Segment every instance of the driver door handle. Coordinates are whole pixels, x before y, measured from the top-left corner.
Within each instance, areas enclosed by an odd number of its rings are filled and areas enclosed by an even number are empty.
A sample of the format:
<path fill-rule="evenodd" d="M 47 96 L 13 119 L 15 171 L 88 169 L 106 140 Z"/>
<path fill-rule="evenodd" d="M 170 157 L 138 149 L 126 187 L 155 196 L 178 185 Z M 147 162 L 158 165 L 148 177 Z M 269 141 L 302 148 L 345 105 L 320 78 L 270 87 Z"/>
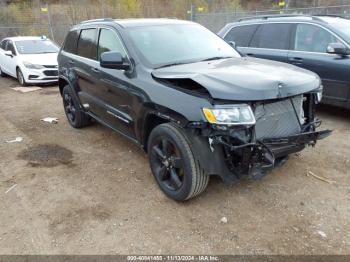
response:
<path fill-rule="evenodd" d="M 98 68 L 92 67 L 91 70 L 96 73 L 100 73 L 100 70 Z"/>

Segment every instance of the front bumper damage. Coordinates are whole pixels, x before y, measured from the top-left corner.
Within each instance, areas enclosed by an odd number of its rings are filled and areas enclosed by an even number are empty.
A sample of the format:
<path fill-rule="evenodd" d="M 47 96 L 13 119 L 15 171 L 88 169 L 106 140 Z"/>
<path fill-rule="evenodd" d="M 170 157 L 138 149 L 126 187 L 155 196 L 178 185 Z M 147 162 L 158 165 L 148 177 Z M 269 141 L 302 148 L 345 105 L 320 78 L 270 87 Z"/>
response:
<path fill-rule="evenodd" d="M 307 146 L 314 146 L 318 140 L 326 138 L 331 134 L 332 130 L 325 130 L 321 131 L 310 131 L 286 137 L 269 139 L 257 140 L 253 143 L 243 143 L 239 145 L 234 145 L 227 142 L 223 136 L 217 136 L 209 139 L 209 143 L 204 137 L 193 135 L 189 135 L 192 144 L 196 155 L 201 166 L 209 175 L 217 175 L 221 177 L 225 183 L 231 183 L 236 181 L 246 175 L 255 180 L 260 179 L 269 173 L 273 169 L 282 165 L 290 154 L 298 152 L 302 150 Z"/>
<path fill-rule="evenodd" d="M 301 122 L 296 110 L 293 110 L 295 119 L 299 119 L 293 123 L 301 128 L 296 132 L 293 129 L 290 134 L 285 134 L 286 127 L 294 126 L 290 124 L 293 119 L 293 114 L 283 118 L 282 121 L 278 120 L 279 125 L 276 130 L 281 131 L 281 135 L 275 135 L 278 133 L 265 124 L 274 120 L 281 106 L 274 107 L 274 105 L 270 106 L 274 110 L 271 119 L 267 113 L 264 119 L 264 127 L 268 127 L 268 132 L 262 133 L 260 128 L 258 133 L 257 125 L 251 126 L 226 127 L 222 126 L 209 125 L 196 126 L 196 124 L 192 124 L 192 132 L 188 131 L 195 155 L 202 168 L 210 175 L 218 175 L 227 183 L 231 183 L 239 179 L 243 176 L 248 176 L 254 179 L 260 179 L 270 172 L 272 169 L 282 165 L 287 159 L 289 155 L 300 151 L 309 146 L 315 146 L 318 140 L 328 137 L 332 132 L 331 130 L 315 131 L 321 124 L 320 120 L 314 118 L 314 107 L 315 103 L 313 94 L 304 95 L 303 103 L 299 105 L 303 107 L 301 116 L 305 121 Z"/>
<path fill-rule="evenodd" d="M 234 157 L 235 153 L 242 156 L 242 159 L 236 167 L 233 161 L 227 161 L 230 167 L 231 171 L 235 172 L 237 177 L 239 177 L 243 174 L 247 174 L 254 179 L 259 179 L 266 175 L 272 169 L 281 165 L 285 162 L 288 155 L 301 151 L 307 146 L 314 146 L 318 140 L 328 137 L 331 133 L 330 129 L 317 132 L 307 132 L 281 138 L 277 138 L 258 140 L 254 143 L 249 143 L 236 146 L 229 145 L 219 137 L 214 143 L 222 144 L 226 151 L 226 157 Z"/>

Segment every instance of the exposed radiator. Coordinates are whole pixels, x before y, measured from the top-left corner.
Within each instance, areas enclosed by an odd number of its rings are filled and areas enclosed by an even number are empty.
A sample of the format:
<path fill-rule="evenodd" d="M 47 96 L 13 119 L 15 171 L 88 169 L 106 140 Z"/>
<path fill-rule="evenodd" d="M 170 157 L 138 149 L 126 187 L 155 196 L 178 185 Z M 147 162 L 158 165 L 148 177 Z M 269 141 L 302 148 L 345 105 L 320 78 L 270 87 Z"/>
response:
<path fill-rule="evenodd" d="M 273 138 L 284 137 L 295 134 L 300 133 L 301 129 L 298 121 L 298 117 L 301 124 L 305 123 L 304 122 L 303 101 L 303 95 L 297 96 L 276 102 L 261 104 L 257 105 L 255 112 L 256 124 L 255 128 L 256 132 L 256 139 L 269 138 Z M 293 102 L 297 115 L 296 115 L 291 102 Z"/>

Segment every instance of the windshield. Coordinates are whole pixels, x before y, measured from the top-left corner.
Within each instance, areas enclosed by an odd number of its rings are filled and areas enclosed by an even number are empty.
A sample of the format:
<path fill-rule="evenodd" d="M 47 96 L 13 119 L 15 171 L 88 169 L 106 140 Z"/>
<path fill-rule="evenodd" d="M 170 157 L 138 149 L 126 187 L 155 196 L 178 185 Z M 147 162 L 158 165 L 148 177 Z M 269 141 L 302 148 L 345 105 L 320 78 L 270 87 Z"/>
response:
<path fill-rule="evenodd" d="M 332 26 L 336 27 L 337 29 L 348 37 L 349 40 L 350 38 L 350 21 L 348 20 L 343 20 L 332 24 Z"/>
<path fill-rule="evenodd" d="M 347 40 L 350 41 L 350 20 L 345 19 L 343 18 L 325 17 L 322 19 L 325 20 L 331 26 L 336 30 L 337 30 L 341 33 L 347 37 Z"/>
<path fill-rule="evenodd" d="M 175 64 L 196 62 L 208 59 L 234 57 L 241 57 L 229 44 L 210 31 L 199 25 L 193 24 L 182 24 L 180 25 L 169 25 L 151 26 L 133 27 L 128 29 L 129 35 L 132 41 L 143 58 L 155 68 Z"/>
<path fill-rule="evenodd" d="M 35 54 L 52 53 L 56 53 L 60 50 L 59 49 L 54 43 L 49 40 L 43 40 L 39 39 L 41 40 L 29 40 L 15 41 L 15 44 L 19 53 L 22 54 Z"/>

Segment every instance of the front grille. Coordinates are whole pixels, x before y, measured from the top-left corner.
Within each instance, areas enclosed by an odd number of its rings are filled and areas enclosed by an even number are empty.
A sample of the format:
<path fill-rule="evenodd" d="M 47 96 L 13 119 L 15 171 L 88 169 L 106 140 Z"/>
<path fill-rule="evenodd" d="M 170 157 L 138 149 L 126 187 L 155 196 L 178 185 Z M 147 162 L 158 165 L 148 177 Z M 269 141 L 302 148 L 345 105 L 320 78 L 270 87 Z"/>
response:
<path fill-rule="evenodd" d="M 255 110 L 256 126 L 255 125 L 256 137 L 257 139 L 272 138 L 284 137 L 299 133 L 301 132 L 300 122 L 302 124 L 304 123 L 303 100 L 303 94 L 295 97 L 275 102 L 269 103 L 262 103 L 257 105 Z M 293 105 L 294 103 L 295 111 Z M 297 116 L 295 113 L 296 110 Z"/>
<path fill-rule="evenodd" d="M 43 73 L 47 76 L 58 76 L 58 70 L 47 70 L 43 71 Z"/>
<path fill-rule="evenodd" d="M 58 65 L 42 65 L 46 68 L 58 68 Z"/>

